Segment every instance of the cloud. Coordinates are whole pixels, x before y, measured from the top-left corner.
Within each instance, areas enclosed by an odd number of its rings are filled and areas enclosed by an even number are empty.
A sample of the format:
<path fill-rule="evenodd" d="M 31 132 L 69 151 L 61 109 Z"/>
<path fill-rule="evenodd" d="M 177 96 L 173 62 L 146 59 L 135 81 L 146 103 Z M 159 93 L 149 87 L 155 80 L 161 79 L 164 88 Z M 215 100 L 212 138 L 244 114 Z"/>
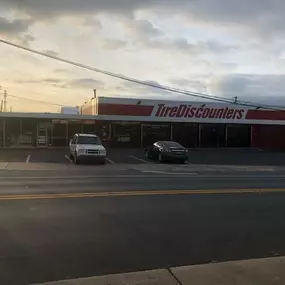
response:
<path fill-rule="evenodd" d="M 73 79 L 68 81 L 67 84 L 76 88 L 85 88 L 89 89 L 100 88 L 104 88 L 104 82 L 97 80 L 96 80 L 92 78 L 80 78 L 76 79 Z"/>
<path fill-rule="evenodd" d="M 181 89 L 188 89 L 188 91 L 193 91 L 198 92 L 207 93 L 207 88 L 205 83 L 200 80 L 187 79 L 183 78 L 172 78 L 174 79 L 170 79 L 170 83 L 175 87 Z"/>
<path fill-rule="evenodd" d="M 93 17 L 86 17 L 83 22 L 83 24 L 84 26 L 92 28 L 98 31 L 102 29 L 102 25 L 100 21 L 97 19 Z"/>
<path fill-rule="evenodd" d="M 164 34 L 161 30 L 154 26 L 149 20 L 141 19 L 127 19 L 123 20 L 122 18 L 122 22 L 129 32 L 134 36 L 141 38 L 154 38 L 160 36 Z"/>
<path fill-rule="evenodd" d="M 46 84 L 55 88 L 57 88 L 64 89 L 68 87 L 65 84 L 64 80 L 57 78 L 43 78 L 41 79 L 18 79 L 14 80 L 15 83 L 20 84 L 26 85 L 29 84 L 33 84 L 41 86 L 41 85 Z"/>
<path fill-rule="evenodd" d="M 270 74 L 261 75 L 249 74 L 231 74 L 216 79 L 212 81 L 211 86 L 211 90 L 213 90 L 215 94 L 224 96 L 230 98 L 237 96 L 241 100 L 252 101 L 257 103 L 268 104 L 279 104 L 285 106 L 285 98 L 284 94 L 285 86 L 285 74 L 276 75 Z"/>
<path fill-rule="evenodd" d="M 9 20 L 3 17 L 0 17 L 0 33 L 1 35 L 10 36 L 16 36 L 27 31 L 32 23 L 32 20 L 28 19 L 21 19 L 13 20 Z"/>
<path fill-rule="evenodd" d="M 62 82 L 62 80 L 57 78 L 46 78 L 42 81 L 44 82 L 51 83 L 58 83 Z"/>
<path fill-rule="evenodd" d="M 43 50 L 42 52 L 48 55 L 57 57 L 59 54 L 56 52 L 52 50 Z"/>
<path fill-rule="evenodd" d="M 219 27 L 234 35 L 238 29 L 244 33 L 254 35 L 258 38 L 266 38 L 270 37 L 283 36 L 285 31 L 285 19 L 284 15 L 285 7 L 285 1 L 275 0 L 252 0 L 240 3 L 239 1 L 233 0 L 150 0 L 146 1 L 134 0 L 80 0 L 51 0 L 47 1 L 43 0 L 1 0 L 0 5 L 0 10 L 8 9 L 14 9 L 21 13 L 33 18 L 34 21 L 41 20 L 49 20 L 55 17 L 73 16 L 85 18 L 85 24 L 100 29 L 102 24 L 93 16 L 105 14 L 109 14 L 122 16 L 126 19 L 135 19 L 137 12 L 144 11 L 170 18 L 174 16 L 182 19 L 190 25 L 198 23 L 211 28 Z M 156 35 L 160 33 L 148 20 L 138 20 L 137 27 L 139 33 L 143 33 Z"/>
<path fill-rule="evenodd" d="M 165 50 L 187 54 L 195 55 L 216 54 L 216 55 L 223 54 L 239 50 L 239 46 L 230 45 L 221 43 L 217 41 L 206 41 L 190 42 L 188 39 L 180 37 L 175 39 L 166 38 L 146 39 L 141 39 L 137 42 L 139 45 L 147 47 L 153 49 L 161 50 Z"/>
<path fill-rule="evenodd" d="M 158 82 L 153 80 L 145 80 L 147 81 L 142 81 L 145 82 L 147 84 L 153 85 L 151 86 L 141 84 L 133 83 L 135 82 L 126 81 L 122 83 L 123 89 L 124 89 L 130 93 L 134 93 L 133 94 L 137 93 L 146 95 L 155 94 L 161 94 L 166 95 L 164 94 L 168 94 L 171 92 L 161 89 L 165 87 L 164 86 Z M 156 86 L 160 88 L 155 88 Z"/>
<path fill-rule="evenodd" d="M 69 73 L 69 70 L 67 69 L 62 68 L 61 68 L 54 69 L 54 72 L 57 73 Z"/>
<path fill-rule="evenodd" d="M 47 83 L 58 83 L 62 82 L 62 80 L 57 78 L 45 78 L 41 79 L 29 79 L 23 80 L 25 79 L 15 80 L 15 82 L 21 84 L 25 84 L 30 83 L 30 84 Z"/>
<path fill-rule="evenodd" d="M 26 35 L 20 36 L 18 38 L 19 42 L 20 40 L 21 45 L 28 47 L 29 47 L 31 42 L 35 41 L 35 37 L 33 37 L 33 36 L 29 34 L 24 34 Z"/>
<path fill-rule="evenodd" d="M 90 89 L 99 88 L 104 88 L 104 82 L 90 78 L 85 78 L 65 79 L 61 78 L 47 77 L 49 78 L 28 79 L 20 79 L 14 80 L 15 83 L 20 84 L 47 84 L 51 85 L 55 87 L 66 88 L 67 86 L 75 88 L 86 88 Z"/>
<path fill-rule="evenodd" d="M 102 47 L 103 48 L 109 50 L 115 50 L 123 48 L 127 45 L 127 42 L 122 40 L 114 39 L 107 39 L 103 40 L 101 45 Z"/>

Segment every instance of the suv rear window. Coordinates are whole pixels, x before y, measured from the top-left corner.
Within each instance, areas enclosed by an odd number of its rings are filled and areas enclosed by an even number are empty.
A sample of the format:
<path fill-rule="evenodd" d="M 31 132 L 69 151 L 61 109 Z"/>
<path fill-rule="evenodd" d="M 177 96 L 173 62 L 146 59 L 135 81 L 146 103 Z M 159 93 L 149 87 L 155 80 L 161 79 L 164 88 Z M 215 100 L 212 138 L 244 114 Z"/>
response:
<path fill-rule="evenodd" d="M 87 136 L 79 136 L 77 142 L 77 144 L 86 144 L 97 145 L 101 145 L 102 143 L 99 137 Z"/>

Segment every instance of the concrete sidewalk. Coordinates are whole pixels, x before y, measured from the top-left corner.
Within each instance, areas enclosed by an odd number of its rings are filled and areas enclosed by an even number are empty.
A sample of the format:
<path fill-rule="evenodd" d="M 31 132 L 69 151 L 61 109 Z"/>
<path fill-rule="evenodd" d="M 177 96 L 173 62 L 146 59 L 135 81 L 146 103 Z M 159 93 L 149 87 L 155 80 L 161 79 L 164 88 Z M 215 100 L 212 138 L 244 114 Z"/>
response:
<path fill-rule="evenodd" d="M 170 268 L 171 269 L 161 269 L 139 272 L 101 276 L 95 277 L 44 283 L 46 285 L 285 285 L 285 257 L 275 257 L 273 258 L 269 258 L 227 262 L 202 265 L 187 266 Z"/>

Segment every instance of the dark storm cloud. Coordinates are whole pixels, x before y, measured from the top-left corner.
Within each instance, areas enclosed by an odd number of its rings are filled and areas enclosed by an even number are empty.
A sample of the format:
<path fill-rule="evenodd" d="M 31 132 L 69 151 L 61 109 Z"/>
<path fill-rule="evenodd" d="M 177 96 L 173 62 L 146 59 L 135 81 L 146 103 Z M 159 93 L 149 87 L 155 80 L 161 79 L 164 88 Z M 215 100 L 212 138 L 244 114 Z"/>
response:
<path fill-rule="evenodd" d="M 149 10 L 161 12 L 169 11 L 169 15 L 187 15 L 190 19 L 194 19 L 207 23 L 216 22 L 222 24 L 230 24 L 250 26 L 263 31 L 278 30 L 284 30 L 284 25 L 285 19 L 284 15 L 285 11 L 285 1 L 277 0 L 251 0 L 247 1 L 225 0 L 152 0 L 145 1 L 137 0 L 79 0 L 24 0 L 1 0 L 0 5 L 5 8 L 9 7 L 20 10 L 37 18 L 66 15 L 72 15 L 104 13 L 111 13 L 129 15 L 138 10 Z"/>
<path fill-rule="evenodd" d="M 32 20 L 28 19 L 9 20 L 3 17 L 0 17 L 0 34 L 9 35 L 10 37 L 10 35 L 14 36 L 27 31 L 29 27 L 32 24 Z M 32 38 L 26 38 L 26 40 L 30 40 Z"/>
<path fill-rule="evenodd" d="M 285 86 L 285 74 L 277 75 L 271 75 L 273 74 L 265 75 L 241 74 L 232 74 L 223 77 L 218 80 L 214 85 L 215 94 L 224 95 L 222 96 L 231 97 L 238 96 L 239 99 L 242 100 L 252 101 L 257 103 L 281 105 L 285 106 L 285 98 L 284 94 Z"/>

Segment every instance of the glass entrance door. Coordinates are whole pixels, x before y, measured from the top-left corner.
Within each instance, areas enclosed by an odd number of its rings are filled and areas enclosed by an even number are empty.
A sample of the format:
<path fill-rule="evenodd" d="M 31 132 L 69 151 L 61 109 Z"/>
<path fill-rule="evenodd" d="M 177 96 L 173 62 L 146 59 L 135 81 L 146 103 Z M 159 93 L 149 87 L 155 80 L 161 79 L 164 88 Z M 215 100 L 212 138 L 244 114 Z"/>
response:
<path fill-rule="evenodd" d="M 51 126 L 50 124 L 42 123 L 40 124 L 38 124 L 37 133 L 37 147 L 48 147 L 50 145 L 51 131 Z"/>

